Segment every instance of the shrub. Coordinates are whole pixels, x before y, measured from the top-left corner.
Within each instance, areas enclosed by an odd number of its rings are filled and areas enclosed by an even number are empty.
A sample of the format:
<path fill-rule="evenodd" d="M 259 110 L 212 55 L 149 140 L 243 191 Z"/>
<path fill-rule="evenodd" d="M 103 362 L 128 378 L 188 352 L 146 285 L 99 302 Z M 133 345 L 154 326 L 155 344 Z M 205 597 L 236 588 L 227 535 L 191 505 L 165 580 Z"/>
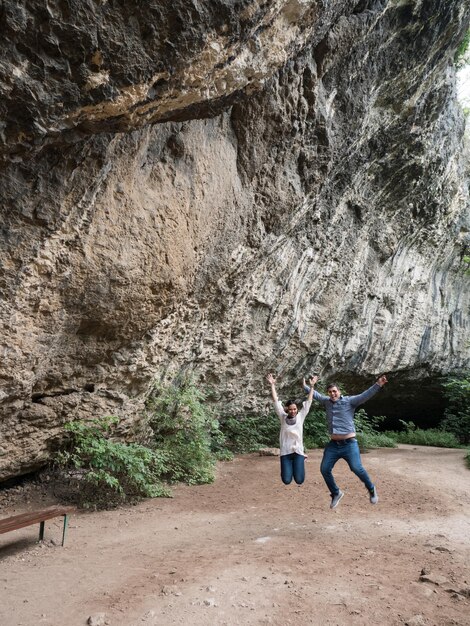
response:
<path fill-rule="evenodd" d="M 396 444 L 394 439 L 385 433 L 380 433 L 378 429 L 381 423 L 385 420 L 385 416 L 368 416 L 365 410 L 361 408 L 357 410 L 355 414 L 356 436 L 361 449 L 365 449 L 379 447 L 395 447 Z"/>
<path fill-rule="evenodd" d="M 330 438 L 328 434 L 326 414 L 323 408 L 314 401 L 313 402 L 309 414 L 308 414 L 304 423 L 304 440 L 305 448 L 309 449 L 317 447 L 324 447 L 328 442 Z"/>
<path fill-rule="evenodd" d="M 136 443 L 127 443 L 111 441 L 112 430 L 119 420 L 115 417 L 105 417 L 99 419 L 74 421 L 65 425 L 65 431 L 70 434 L 66 447 L 57 453 L 55 461 L 56 466 L 68 481 L 68 497 L 84 507 L 105 508 L 127 501 L 147 497 L 169 496 L 170 492 L 161 481 L 161 476 L 165 471 L 165 456 Z"/>
<path fill-rule="evenodd" d="M 147 402 L 148 423 L 153 433 L 153 445 L 165 457 L 166 479 L 170 481 L 183 481 L 189 484 L 208 483 L 214 481 L 216 456 L 223 456 L 225 452 L 225 438 L 212 409 L 204 403 L 206 397 L 205 393 L 196 387 L 191 376 L 185 376 L 168 386 L 155 386 Z"/>
<path fill-rule="evenodd" d="M 402 443 L 416 445 L 455 448 L 460 446 L 459 442 L 453 433 L 447 432 L 441 429 L 423 429 L 417 428 L 413 422 L 400 421 L 406 430 L 400 431 L 388 431 L 384 434 L 394 439 L 398 443 Z"/>
<path fill-rule="evenodd" d="M 382 433 L 379 432 L 375 433 L 371 433 L 364 435 L 361 433 L 357 433 L 357 438 L 360 448 L 363 450 L 374 448 L 392 448 L 396 447 L 396 440 L 388 433 Z"/>
<path fill-rule="evenodd" d="M 444 393 L 448 402 L 448 406 L 444 414 L 444 418 L 441 423 L 441 427 L 450 433 L 454 434 L 461 444 L 470 444 L 470 375 L 468 375 L 457 378 L 450 378 L 444 385 Z"/>
<path fill-rule="evenodd" d="M 227 445 L 233 453 L 247 453 L 256 451 L 265 446 L 274 447 L 279 447 L 279 417 L 273 413 L 263 417 L 255 416 L 227 417 L 221 420 L 220 426 L 226 438 Z"/>

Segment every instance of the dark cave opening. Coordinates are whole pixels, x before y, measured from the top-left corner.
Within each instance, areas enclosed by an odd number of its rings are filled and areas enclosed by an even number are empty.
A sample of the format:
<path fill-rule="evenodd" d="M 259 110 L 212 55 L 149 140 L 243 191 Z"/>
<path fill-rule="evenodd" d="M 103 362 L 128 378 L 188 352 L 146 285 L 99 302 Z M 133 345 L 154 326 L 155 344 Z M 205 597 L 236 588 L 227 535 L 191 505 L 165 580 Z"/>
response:
<path fill-rule="evenodd" d="M 381 425 L 381 430 L 403 430 L 400 420 L 407 422 L 411 421 L 418 427 L 424 429 L 438 427 L 444 415 L 447 404 L 443 384 L 447 380 L 443 375 L 420 377 L 410 372 L 402 372 L 394 374 L 387 374 L 388 382 L 378 394 L 362 406 L 368 415 L 381 416 L 387 417 Z M 348 394 L 359 393 L 369 387 L 373 381 L 365 379 L 346 377 L 341 377 L 340 381 L 345 380 L 345 384 Z"/>

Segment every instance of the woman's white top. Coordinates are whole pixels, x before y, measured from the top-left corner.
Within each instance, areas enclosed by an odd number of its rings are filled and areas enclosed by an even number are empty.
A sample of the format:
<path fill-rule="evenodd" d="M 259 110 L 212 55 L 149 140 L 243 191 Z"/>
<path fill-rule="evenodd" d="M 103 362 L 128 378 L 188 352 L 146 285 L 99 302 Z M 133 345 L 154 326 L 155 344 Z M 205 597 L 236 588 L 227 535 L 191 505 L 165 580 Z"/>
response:
<path fill-rule="evenodd" d="M 278 400 L 274 405 L 276 412 L 280 419 L 280 456 L 295 453 L 305 456 L 303 442 L 303 424 L 311 406 L 311 401 L 305 399 L 301 410 L 297 412 L 295 424 L 289 425 L 286 421 L 287 414 L 284 410 L 282 403 Z"/>

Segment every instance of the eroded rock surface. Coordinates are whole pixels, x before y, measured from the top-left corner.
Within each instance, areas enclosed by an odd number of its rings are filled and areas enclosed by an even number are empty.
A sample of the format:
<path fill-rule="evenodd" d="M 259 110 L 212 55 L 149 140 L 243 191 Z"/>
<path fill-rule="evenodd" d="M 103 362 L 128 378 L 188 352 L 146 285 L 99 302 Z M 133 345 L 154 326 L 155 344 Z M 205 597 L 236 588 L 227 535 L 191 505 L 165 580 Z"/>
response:
<path fill-rule="evenodd" d="M 468 321 L 469 291 L 462 260 L 468 240 L 468 176 L 463 141 L 463 118 L 455 98 L 454 52 L 468 26 L 470 8 L 458 0 L 319 1 L 303 0 L 145 3 L 123 2 L 3 2 L 2 57 L 0 61 L 2 260 L 2 322 L 0 479 L 42 466 L 61 436 L 63 423 L 73 418 L 114 414 L 124 417 L 123 434 L 139 419 L 153 379 L 169 379 L 189 368 L 222 399 L 221 410 L 232 413 L 261 410 L 266 406 L 265 373 L 274 371 L 285 389 L 311 368 L 360 386 L 382 371 L 394 373 L 395 386 L 405 407 L 443 375 L 469 366 Z M 411 381 L 420 382 L 407 396 Z"/>

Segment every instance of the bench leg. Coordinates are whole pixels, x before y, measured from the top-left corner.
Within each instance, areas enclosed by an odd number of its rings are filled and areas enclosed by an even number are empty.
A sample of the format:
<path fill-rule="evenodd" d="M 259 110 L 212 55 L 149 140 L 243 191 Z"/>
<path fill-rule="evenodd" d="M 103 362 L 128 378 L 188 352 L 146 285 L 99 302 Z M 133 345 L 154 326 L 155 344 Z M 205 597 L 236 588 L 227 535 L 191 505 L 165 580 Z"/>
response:
<path fill-rule="evenodd" d="M 64 546 L 65 540 L 66 532 L 68 521 L 68 516 L 69 515 L 65 514 L 63 515 L 64 519 L 63 529 L 62 544 L 60 545 Z M 39 541 L 43 541 L 44 537 L 45 523 L 45 521 L 41 521 L 40 524 L 39 537 Z"/>
<path fill-rule="evenodd" d="M 63 536 L 62 539 L 62 546 L 64 546 L 66 533 L 67 526 L 68 520 L 68 515 L 66 514 L 64 514 Z"/>

